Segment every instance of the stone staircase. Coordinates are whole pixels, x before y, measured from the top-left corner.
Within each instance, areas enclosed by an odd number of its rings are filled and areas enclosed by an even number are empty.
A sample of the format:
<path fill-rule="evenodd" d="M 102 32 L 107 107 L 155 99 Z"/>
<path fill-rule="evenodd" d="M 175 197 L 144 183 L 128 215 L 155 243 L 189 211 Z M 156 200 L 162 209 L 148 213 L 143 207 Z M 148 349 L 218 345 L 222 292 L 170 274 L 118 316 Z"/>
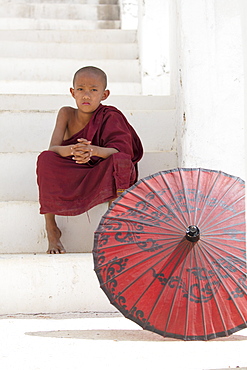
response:
<path fill-rule="evenodd" d="M 2 300 L 0 314 L 65 312 L 78 311 L 110 311 L 114 310 L 101 290 L 94 272 L 91 252 L 93 245 L 93 234 L 102 216 L 107 209 L 107 204 L 101 204 L 85 214 L 74 217 L 58 217 L 58 223 L 63 232 L 62 240 L 68 253 L 64 255 L 45 255 L 47 246 L 43 218 L 39 213 L 38 197 L 35 172 L 36 160 L 39 153 L 47 148 L 53 128 L 57 111 L 62 105 L 74 105 L 69 90 L 74 72 L 83 65 L 95 65 L 105 70 L 108 76 L 111 95 L 105 103 L 116 106 L 123 111 L 142 139 L 145 153 L 140 165 L 140 178 L 164 169 L 176 167 L 175 101 L 173 96 L 143 96 L 141 89 L 141 74 L 138 56 L 137 30 L 121 30 L 119 6 L 117 0 L 91 0 L 87 1 L 55 0 L 47 2 L 40 0 L 32 0 L 7 1 L 0 0 L 0 124 L 2 135 L 0 146 L 0 164 L 1 170 L 0 191 L 0 293 Z"/>

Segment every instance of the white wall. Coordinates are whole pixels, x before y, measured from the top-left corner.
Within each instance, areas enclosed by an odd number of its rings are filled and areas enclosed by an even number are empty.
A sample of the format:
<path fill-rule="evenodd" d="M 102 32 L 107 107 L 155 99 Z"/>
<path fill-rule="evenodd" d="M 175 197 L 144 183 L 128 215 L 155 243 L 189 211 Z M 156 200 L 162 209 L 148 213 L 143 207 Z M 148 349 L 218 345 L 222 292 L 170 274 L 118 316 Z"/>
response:
<path fill-rule="evenodd" d="M 243 9 L 247 7 L 245 0 L 138 0 L 138 28 L 140 55 L 142 70 L 143 95 L 162 95 L 171 94 L 176 96 L 177 120 L 177 134 L 179 165 L 183 167 L 201 167 L 219 170 L 245 178 L 245 174 L 244 105 L 244 75 L 243 50 L 247 53 L 247 42 L 243 43 L 241 21 L 242 17 L 247 40 L 247 33 Z M 137 0 L 121 0 L 125 5 L 125 9 L 136 6 Z"/>
<path fill-rule="evenodd" d="M 178 110 L 179 114 L 178 127 L 178 134 L 180 141 L 179 159 L 182 167 L 201 167 L 220 170 L 245 178 L 244 109 L 243 50 L 241 28 L 241 13 L 238 0 L 176 0 L 176 5 L 172 10 L 173 33 L 177 29 L 176 45 L 177 55 L 173 58 L 176 63 L 177 72 L 173 74 L 173 87 L 178 97 Z M 172 52 L 176 52 L 174 47 Z"/>

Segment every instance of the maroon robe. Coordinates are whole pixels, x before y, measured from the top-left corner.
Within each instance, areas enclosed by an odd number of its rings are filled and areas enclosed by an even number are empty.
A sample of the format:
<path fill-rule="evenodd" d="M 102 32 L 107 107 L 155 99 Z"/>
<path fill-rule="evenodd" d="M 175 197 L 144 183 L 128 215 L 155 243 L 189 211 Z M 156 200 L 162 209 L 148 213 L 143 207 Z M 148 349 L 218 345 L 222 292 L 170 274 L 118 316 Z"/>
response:
<path fill-rule="evenodd" d="M 99 204 L 110 200 L 117 197 L 117 192 L 128 188 L 136 182 L 137 178 L 137 163 L 141 158 L 143 154 L 143 150 L 141 142 L 137 134 L 133 128 L 128 122 L 123 114 L 115 107 L 100 105 L 94 113 L 86 127 L 68 139 L 63 141 L 62 145 L 72 145 L 78 143 L 77 139 L 82 138 L 89 140 L 92 145 L 117 149 L 119 151 L 104 159 L 97 157 L 92 157 L 88 163 L 84 164 L 77 164 L 71 157 L 63 157 L 52 151 L 44 151 L 39 155 L 37 163 L 37 180 L 39 188 L 40 213 L 44 214 L 48 213 L 71 216 L 80 214 Z"/>

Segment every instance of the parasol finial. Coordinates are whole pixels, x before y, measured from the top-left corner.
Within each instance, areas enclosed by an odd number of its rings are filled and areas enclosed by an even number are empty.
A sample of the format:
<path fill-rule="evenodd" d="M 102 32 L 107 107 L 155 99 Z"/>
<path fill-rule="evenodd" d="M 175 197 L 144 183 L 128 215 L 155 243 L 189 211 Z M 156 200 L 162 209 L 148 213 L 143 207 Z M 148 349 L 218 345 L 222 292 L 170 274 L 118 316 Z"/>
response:
<path fill-rule="evenodd" d="M 197 242 L 200 238 L 200 232 L 199 228 L 195 225 L 193 225 L 189 226 L 186 230 L 186 239 L 192 242 Z"/>

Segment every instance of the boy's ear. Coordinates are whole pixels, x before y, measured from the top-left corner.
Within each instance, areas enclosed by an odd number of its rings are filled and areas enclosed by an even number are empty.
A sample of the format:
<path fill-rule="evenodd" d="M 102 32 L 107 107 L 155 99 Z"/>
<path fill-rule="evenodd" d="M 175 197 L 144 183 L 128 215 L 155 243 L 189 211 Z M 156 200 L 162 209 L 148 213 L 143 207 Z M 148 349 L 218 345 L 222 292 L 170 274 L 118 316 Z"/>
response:
<path fill-rule="evenodd" d="M 70 88 L 70 92 L 73 98 L 74 98 L 74 89 L 72 88 Z"/>
<path fill-rule="evenodd" d="M 110 91 L 109 90 L 105 90 L 102 96 L 101 100 L 106 100 L 109 96 L 110 95 Z"/>

